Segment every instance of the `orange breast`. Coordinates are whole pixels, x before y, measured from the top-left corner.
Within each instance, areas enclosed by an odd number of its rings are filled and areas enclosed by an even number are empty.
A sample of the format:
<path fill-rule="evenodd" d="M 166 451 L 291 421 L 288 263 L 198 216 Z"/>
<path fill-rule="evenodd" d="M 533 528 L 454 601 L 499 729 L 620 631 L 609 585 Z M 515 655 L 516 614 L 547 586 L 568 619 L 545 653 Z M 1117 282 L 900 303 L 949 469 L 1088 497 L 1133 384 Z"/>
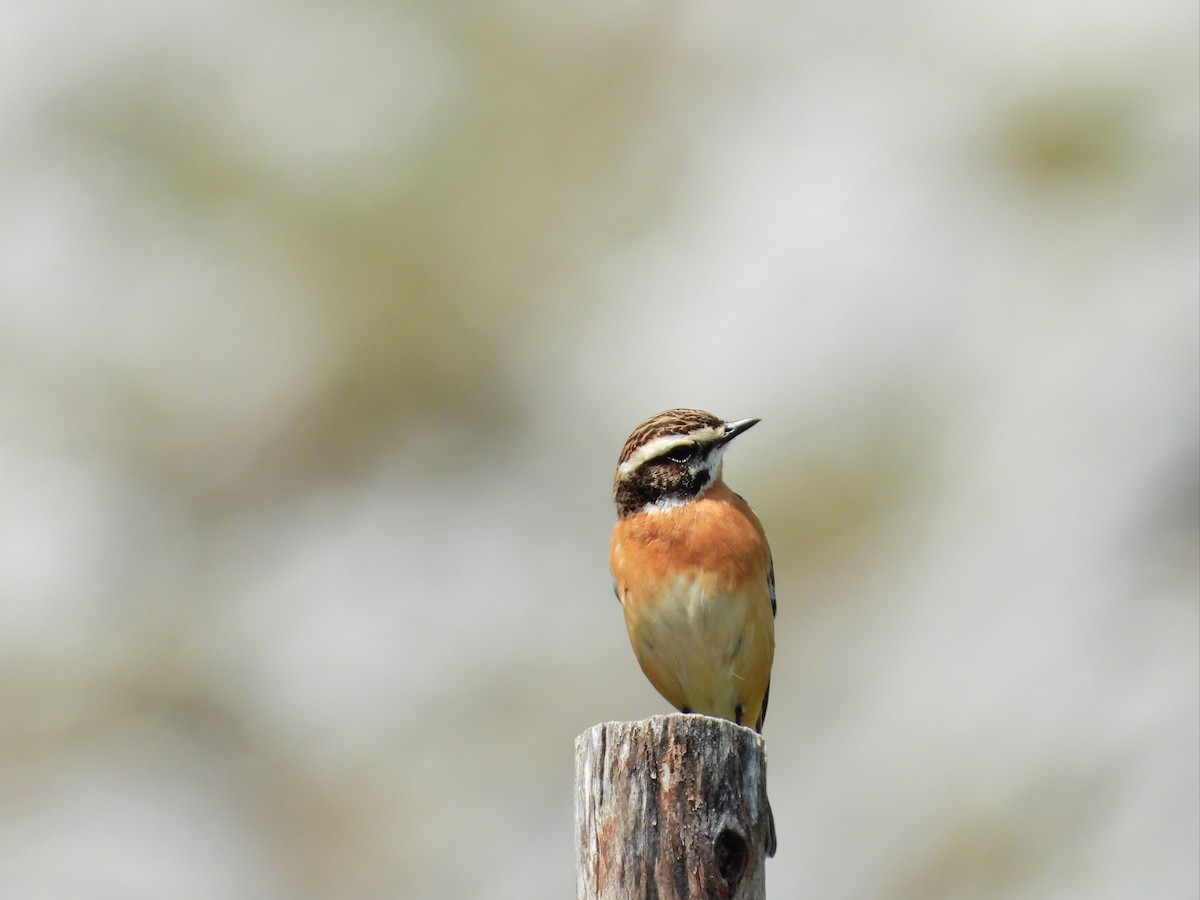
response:
<path fill-rule="evenodd" d="M 757 723 L 767 693 L 774 648 L 774 627 L 769 588 L 770 551 L 760 523 L 746 504 L 719 480 L 700 498 L 676 508 L 627 516 L 616 523 L 610 551 L 610 564 L 634 653 L 653 686 L 677 708 L 728 718 L 753 726 Z"/>

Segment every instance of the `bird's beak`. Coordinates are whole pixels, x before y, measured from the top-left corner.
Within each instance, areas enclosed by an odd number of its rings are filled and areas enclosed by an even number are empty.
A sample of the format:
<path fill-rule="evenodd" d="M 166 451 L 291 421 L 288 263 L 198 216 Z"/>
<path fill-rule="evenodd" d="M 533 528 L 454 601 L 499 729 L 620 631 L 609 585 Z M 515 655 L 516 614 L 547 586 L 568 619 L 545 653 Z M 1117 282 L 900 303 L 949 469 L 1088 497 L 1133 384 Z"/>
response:
<path fill-rule="evenodd" d="M 718 441 L 719 445 L 724 445 L 762 420 L 754 417 L 741 420 L 733 421 L 725 423 L 725 435 Z"/>

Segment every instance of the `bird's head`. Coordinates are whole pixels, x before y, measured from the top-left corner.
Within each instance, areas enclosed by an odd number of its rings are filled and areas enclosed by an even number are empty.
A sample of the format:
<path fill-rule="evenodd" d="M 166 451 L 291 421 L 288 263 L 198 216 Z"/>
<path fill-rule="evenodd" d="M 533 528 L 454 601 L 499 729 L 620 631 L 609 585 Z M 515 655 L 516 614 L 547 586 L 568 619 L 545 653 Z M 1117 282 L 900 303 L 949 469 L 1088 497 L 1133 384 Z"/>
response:
<path fill-rule="evenodd" d="M 651 417 L 636 428 L 625 443 L 620 456 L 614 481 L 614 498 L 619 516 L 623 517 L 641 511 L 651 512 L 681 505 L 697 498 L 721 478 L 722 458 L 726 447 L 731 440 L 760 421 L 752 418 L 733 421 L 724 421 L 708 412 L 691 409 L 671 409 Z"/>

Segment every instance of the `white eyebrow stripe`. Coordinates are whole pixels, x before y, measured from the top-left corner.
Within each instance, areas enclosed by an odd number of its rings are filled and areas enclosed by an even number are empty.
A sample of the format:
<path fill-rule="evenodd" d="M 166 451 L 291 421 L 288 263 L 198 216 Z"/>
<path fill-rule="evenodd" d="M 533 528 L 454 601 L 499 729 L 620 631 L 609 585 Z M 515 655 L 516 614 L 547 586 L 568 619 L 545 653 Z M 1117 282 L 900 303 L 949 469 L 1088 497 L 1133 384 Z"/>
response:
<path fill-rule="evenodd" d="M 695 430 L 687 434 L 675 435 L 666 435 L 655 439 L 639 447 L 618 469 L 619 478 L 623 479 L 647 462 L 664 454 L 675 447 L 687 444 L 712 442 L 724 436 L 724 426 L 716 427 L 707 426 Z"/>
<path fill-rule="evenodd" d="M 632 473 L 648 461 L 664 454 L 675 447 L 693 443 L 691 437 L 687 435 L 668 435 L 648 442 L 637 449 L 618 469 L 619 474 L 622 478 Z"/>

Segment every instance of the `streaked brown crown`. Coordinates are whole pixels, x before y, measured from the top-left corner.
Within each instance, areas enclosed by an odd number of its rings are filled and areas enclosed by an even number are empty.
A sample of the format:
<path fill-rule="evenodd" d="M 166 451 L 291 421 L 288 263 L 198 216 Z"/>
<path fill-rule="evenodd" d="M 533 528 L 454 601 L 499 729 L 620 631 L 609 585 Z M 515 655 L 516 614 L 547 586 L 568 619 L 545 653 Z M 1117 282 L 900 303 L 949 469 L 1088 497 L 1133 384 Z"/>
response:
<path fill-rule="evenodd" d="M 687 502 L 698 497 L 720 477 L 722 449 L 726 443 L 758 420 L 727 423 L 710 413 L 693 409 L 671 409 L 651 417 L 636 428 L 623 447 L 614 480 L 614 499 L 620 518 L 642 510 Z"/>
<path fill-rule="evenodd" d="M 626 441 L 618 461 L 618 467 L 627 462 L 639 448 L 661 437 L 673 435 L 684 435 L 705 427 L 715 428 L 723 424 L 722 420 L 710 413 L 701 410 L 678 408 L 663 411 L 648 419 L 636 428 Z"/>

